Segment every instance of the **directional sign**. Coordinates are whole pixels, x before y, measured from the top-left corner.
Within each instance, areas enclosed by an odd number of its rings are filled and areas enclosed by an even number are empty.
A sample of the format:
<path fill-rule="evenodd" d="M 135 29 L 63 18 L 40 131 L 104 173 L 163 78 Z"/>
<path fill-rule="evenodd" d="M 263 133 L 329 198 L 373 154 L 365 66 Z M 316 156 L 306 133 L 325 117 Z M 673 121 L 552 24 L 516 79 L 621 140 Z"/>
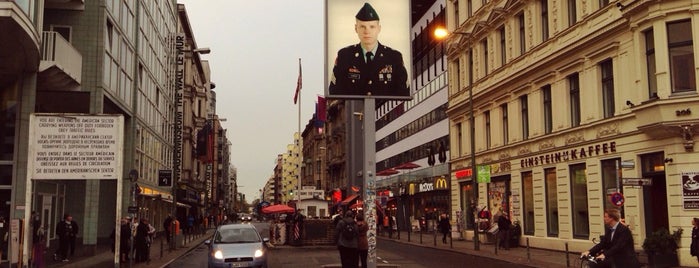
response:
<path fill-rule="evenodd" d="M 648 178 L 622 178 L 622 184 L 625 186 L 652 186 L 652 179 Z"/>
<path fill-rule="evenodd" d="M 158 173 L 158 186 L 172 186 L 172 170 L 159 170 Z"/>

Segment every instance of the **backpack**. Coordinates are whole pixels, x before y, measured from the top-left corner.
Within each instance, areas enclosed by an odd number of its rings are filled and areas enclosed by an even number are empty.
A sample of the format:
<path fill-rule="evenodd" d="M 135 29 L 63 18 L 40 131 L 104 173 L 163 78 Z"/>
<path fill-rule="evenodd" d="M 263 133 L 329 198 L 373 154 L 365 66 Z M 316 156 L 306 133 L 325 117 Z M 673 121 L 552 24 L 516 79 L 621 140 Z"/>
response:
<path fill-rule="evenodd" d="M 358 235 L 358 228 L 355 222 L 353 221 L 351 222 L 345 222 L 344 226 L 342 228 L 342 234 L 343 238 L 347 240 L 351 240 Z"/>

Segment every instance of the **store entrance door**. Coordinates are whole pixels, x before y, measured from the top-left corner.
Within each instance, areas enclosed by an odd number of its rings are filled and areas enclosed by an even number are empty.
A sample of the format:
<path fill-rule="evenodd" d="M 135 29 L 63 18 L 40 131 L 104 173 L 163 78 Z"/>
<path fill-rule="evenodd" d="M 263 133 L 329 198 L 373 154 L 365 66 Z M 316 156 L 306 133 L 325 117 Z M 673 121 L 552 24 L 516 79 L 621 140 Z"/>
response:
<path fill-rule="evenodd" d="M 667 197 L 666 175 L 664 171 L 664 154 L 661 152 L 642 156 L 643 169 L 643 178 L 649 178 L 653 181 L 651 186 L 643 186 L 643 200 L 645 205 L 644 211 L 645 217 L 644 221 L 646 228 L 646 236 L 662 228 L 669 230 L 668 202 Z M 658 167 L 663 167 L 662 169 Z"/>

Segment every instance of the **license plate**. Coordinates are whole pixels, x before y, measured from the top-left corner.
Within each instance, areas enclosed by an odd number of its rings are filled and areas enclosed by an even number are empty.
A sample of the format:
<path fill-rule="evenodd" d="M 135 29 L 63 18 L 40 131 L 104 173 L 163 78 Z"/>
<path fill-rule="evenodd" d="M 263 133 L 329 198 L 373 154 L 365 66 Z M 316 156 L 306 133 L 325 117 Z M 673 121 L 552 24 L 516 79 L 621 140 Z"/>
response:
<path fill-rule="evenodd" d="M 230 267 L 248 267 L 248 263 L 246 262 L 238 262 L 236 263 L 232 263 L 231 262 Z"/>

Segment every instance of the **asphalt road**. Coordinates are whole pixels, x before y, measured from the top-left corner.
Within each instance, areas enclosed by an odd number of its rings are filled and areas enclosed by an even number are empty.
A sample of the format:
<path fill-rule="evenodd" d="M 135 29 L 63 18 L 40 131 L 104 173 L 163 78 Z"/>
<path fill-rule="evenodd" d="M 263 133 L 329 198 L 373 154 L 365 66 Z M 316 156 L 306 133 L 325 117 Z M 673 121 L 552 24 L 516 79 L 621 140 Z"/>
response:
<path fill-rule="evenodd" d="M 379 239 L 378 250 L 378 263 L 395 264 L 402 268 L 454 267 L 530 267 L 477 256 L 442 250 L 405 244 L 386 239 Z M 274 268 L 298 267 L 303 268 L 320 267 L 326 264 L 340 264 L 339 254 L 335 247 L 331 246 L 305 247 L 295 247 L 283 246 L 269 250 L 268 261 L 269 267 Z M 182 257 L 172 262 L 168 267 L 176 268 L 195 267 L 207 267 L 208 248 L 204 245 L 200 245 Z M 253 223 L 264 238 L 269 234 L 268 223 Z"/>

